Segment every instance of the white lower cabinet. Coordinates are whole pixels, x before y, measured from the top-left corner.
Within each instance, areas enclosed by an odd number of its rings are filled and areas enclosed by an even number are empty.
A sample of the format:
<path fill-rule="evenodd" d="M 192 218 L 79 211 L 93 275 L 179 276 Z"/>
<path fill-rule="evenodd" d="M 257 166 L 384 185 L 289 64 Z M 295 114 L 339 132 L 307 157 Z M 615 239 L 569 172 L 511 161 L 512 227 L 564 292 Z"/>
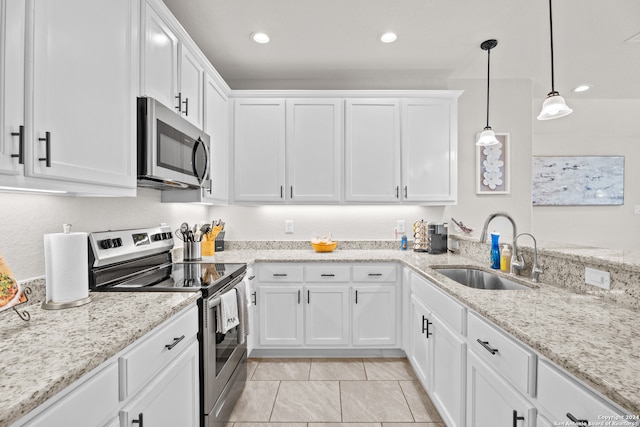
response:
<path fill-rule="evenodd" d="M 305 286 L 304 290 L 305 300 L 304 312 L 305 336 L 305 344 L 311 346 L 345 346 L 349 344 L 349 286 L 320 284 L 316 285 Z"/>
<path fill-rule="evenodd" d="M 303 332 L 302 287 L 294 284 L 285 284 L 283 285 L 259 285 L 257 289 L 258 325 L 253 330 L 259 330 L 259 346 L 299 346 L 303 344 Z"/>
<path fill-rule="evenodd" d="M 419 380 L 429 389 L 431 382 L 431 372 L 429 364 L 430 360 L 429 351 L 429 342 L 426 335 L 429 319 L 431 312 L 416 296 L 411 296 L 411 316 L 408 328 L 410 330 L 409 343 L 405 351 L 410 361 Z"/>
<path fill-rule="evenodd" d="M 198 345 L 197 341 L 193 341 L 186 350 L 159 373 L 149 385 L 139 393 L 137 397 L 120 412 L 121 426 L 140 426 L 144 425 L 164 427 L 196 427 L 200 426 L 199 395 L 199 372 Z"/>
<path fill-rule="evenodd" d="M 397 339 L 397 284 L 385 284 L 383 285 L 358 285 L 352 287 L 354 301 L 352 319 L 352 337 L 354 346 L 385 347 L 396 345 Z"/>
<path fill-rule="evenodd" d="M 536 421 L 536 408 L 523 397 L 508 383 L 484 362 L 474 351 L 470 349 L 468 353 L 467 378 L 467 427 L 493 427 L 500 426 L 535 427 Z"/>

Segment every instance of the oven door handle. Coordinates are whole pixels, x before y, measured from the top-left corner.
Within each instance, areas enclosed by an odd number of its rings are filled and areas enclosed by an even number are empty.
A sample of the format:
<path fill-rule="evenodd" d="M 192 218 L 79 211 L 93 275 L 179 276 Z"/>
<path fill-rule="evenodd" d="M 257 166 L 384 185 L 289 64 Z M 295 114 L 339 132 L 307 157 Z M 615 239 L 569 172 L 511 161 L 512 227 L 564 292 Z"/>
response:
<path fill-rule="evenodd" d="M 221 299 L 219 296 L 218 297 L 212 298 L 209 299 L 207 306 L 210 309 L 220 305 Z M 228 291 L 235 288 L 237 284 L 241 282 L 244 278 L 245 274 L 241 274 L 243 275 L 237 277 L 229 283 Z"/>

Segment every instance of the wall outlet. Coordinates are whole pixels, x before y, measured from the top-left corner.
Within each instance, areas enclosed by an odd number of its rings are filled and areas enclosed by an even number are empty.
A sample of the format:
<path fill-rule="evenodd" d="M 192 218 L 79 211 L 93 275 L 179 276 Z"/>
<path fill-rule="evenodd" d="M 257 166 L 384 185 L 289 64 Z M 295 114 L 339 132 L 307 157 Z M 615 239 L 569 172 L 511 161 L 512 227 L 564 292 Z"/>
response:
<path fill-rule="evenodd" d="M 294 220 L 285 220 L 285 230 L 284 230 L 286 234 L 290 234 L 294 233 Z"/>
<path fill-rule="evenodd" d="M 585 283 L 609 290 L 610 288 L 610 273 L 587 267 L 585 267 Z"/>
<path fill-rule="evenodd" d="M 396 227 L 398 234 L 405 234 L 406 232 L 406 225 L 405 220 L 397 220 Z"/>

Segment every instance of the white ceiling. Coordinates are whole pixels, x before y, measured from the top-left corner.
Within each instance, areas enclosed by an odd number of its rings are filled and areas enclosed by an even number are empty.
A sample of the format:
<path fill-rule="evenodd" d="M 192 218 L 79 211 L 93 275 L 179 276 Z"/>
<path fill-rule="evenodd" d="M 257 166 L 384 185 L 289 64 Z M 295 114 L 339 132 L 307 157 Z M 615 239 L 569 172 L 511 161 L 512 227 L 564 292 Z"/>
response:
<path fill-rule="evenodd" d="M 548 0 L 163 0 L 227 82 L 234 89 L 444 89 L 448 79 L 486 79 L 487 53 L 479 48 L 482 41 L 494 37 L 500 43 L 491 52 L 491 79 L 532 79 L 535 97 L 542 98 L 551 90 Z M 553 5 L 556 90 L 566 97 L 623 98 L 640 98 L 640 41 L 632 43 L 624 41 L 640 33 L 640 0 L 556 0 Z M 268 33 L 272 41 L 264 46 L 250 41 L 250 34 L 259 31 Z M 390 45 L 378 42 L 379 35 L 387 31 L 397 32 L 398 40 Z M 569 90 L 582 83 L 594 85 L 592 91 L 574 95 Z"/>

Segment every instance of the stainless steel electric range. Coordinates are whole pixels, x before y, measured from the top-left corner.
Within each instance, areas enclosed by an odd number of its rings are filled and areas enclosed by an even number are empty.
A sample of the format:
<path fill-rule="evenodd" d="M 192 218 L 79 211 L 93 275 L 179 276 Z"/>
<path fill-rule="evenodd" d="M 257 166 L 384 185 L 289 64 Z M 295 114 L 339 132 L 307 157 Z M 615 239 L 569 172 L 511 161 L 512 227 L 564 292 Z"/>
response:
<path fill-rule="evenodd" d="M 223 334 L 216 331 L 216 320 L 219 315 L 221 295 L 239 286 L 246 274 L 246 264 L 195 262 L 172 262 L 173 235 L 168 225 L 150 228 L 108 231 L 89 233 L 89 281 L 92 292 L 199 292 L 202 296 L 198 301 L 199 312 L 200 376 L 201 425 L 205 427 L 222 426 L 226 421 L 244 386 L 247 374 L 246 365 L 247 351 L 244 319 L 240 319 L 240 325 Z"/>

